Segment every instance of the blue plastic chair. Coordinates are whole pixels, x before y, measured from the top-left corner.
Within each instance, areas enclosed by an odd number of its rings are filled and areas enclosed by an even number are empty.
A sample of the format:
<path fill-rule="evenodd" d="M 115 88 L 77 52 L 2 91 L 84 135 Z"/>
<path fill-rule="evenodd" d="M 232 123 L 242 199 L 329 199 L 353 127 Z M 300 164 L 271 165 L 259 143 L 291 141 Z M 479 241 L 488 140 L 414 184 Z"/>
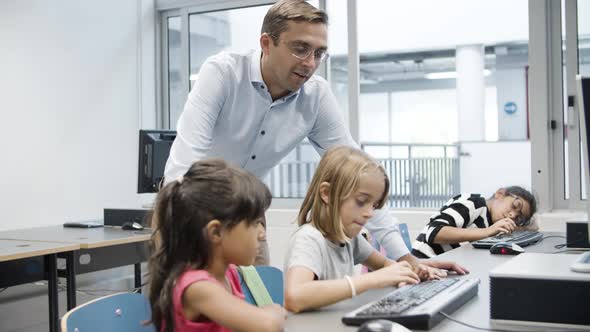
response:
<path fill-rule="evenodd" d="M 255 266 L 255 267 L 267 290 L 274 304 L 275 303 L 283 306 L 284 298 L 283 291 L 284 287 L 283 282 L 283 274 L 281 270 L 275 267 L 271 266 Z M 256 305 L 256 303 L 248 287 L 242 277 L 240 273 L 238 273 L 240 280 L 240 284 L 242 289 L 245 296 L 245 301 L 251 304 Z"/>
<path fill-rule="evenodd" d="M 120 293 L 102 297 L 81 305 L 68 311 L 61 320 L 61 326 L 62 332 L 100 332 L 104 331 L 119 332 L 155 332 L 155 328 L 152 324 L 146 325 L 151 318 L 151 309 L 148 300 L 144 295 L 136 293 Z"/>

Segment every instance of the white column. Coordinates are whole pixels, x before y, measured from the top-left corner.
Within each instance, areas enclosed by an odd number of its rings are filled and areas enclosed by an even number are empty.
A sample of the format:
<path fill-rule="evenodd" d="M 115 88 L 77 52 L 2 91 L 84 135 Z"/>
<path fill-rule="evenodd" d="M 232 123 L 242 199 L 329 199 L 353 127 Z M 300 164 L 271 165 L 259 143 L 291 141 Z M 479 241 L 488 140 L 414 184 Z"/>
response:
<path fill-rule="evenodd" d="M 458 46 L 456 49 L 456 68 L 457 76 L 456 83 L 458 114 L 458 134 L 459 142 L 478 141 L 483 141 L 485 138 L 485 118 L 484 114 L 485 106 L 484 58 L 484 46 L 480 44 L 478 45 L 470 45 Z"/>

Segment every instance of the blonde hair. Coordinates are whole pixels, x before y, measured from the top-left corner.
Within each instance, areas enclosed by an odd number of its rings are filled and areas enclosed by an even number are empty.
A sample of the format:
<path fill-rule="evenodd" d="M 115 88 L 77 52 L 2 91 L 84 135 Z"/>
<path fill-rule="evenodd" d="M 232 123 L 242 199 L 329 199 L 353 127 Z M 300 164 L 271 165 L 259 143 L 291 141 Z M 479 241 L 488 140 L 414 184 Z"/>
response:
<path fill-rule="evenodd" d="M 261 33 L 266 33 L 273 37 L 274 44 L 277 45 L 280 34 L 288 29 L 288 21 L 328 24 L 328 17 L 326 13 L 303 0 L 281 0 L 276 3 L 269 9 L 264 18 L 261 30 Z"/>
<path fill-rule="evenodd" d="M 360 185 L 360 177 L 368 172 L 377 171 L 383 175 L 385 185 L 383 193 L 378 204 L 378 209 L 384 206 L 389 190 L 389 180 L 383 167 L 363 151 L 345 146 L 340 146 L 328 150 L 321 160 L 316 170 L 298 215 L 298 226 L 310 223 L 321 232 L 323 236 L 340 243 L 350 240 L 344 232 L 340 219 L 340 210 L 343 202 L 358 190 Z M 323 201 L 320 194 L 320 185 L 325 182 L 330 184 L 328 199 L 328 205 Z"/>

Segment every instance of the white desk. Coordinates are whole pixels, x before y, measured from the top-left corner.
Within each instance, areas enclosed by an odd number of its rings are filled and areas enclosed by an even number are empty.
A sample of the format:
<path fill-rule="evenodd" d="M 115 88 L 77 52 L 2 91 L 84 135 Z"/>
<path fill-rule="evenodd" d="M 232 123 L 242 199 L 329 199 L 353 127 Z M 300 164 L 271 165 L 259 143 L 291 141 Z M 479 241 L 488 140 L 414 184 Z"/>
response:
<path fill-rule="evenodd" d="M 514 257 L 510 256 L 493 255 L 484 249 L 474 249 L 469 244 L 440 255 L 437 259 L 455 261 L 468 269 L 471 275 L 480 279 L 478 295 L 465 304 L 451 315 L 461 321 L 485 328 L 490 328 L 490 320 L 489 303 L 490 299 L 489 288 L 489 271 L 496 266 Z M 297 314 L 290 314 L 288 318 L 285 331 L 289 332 L 308 331 L 334 332 L 339 331 L 357 331 L 357 327 L 344 325 L 341 321 L 341 317 L 346 313 L 371 301 L 379 298 L 390 292 L 393 288 L 377 290 L 371 290 L 352 299 L 343 301 L 316 311 Z M 559 251 L 552 246 L 565 242 L 565 238 L 552 237 L 534 245 L 524 248 L 528 252 L 540 252 L 549 253 Z M 436 331 L 453 332 L 462 331 L 479 331 L 445 319 L 431 330 Z M 527 328 L 527 330 L 534 330 L 543 331 L 543 328 Z M 555 235 L 564 235 L 556 233 L 546 233 L 546 236 Z"/>
<path fill-rule="evenodd" d="M 0 239 L 66 243 L 77 245 L 79 250 L 70 251 L 65 253 L 66 269 L 63 273 L 67 282 L 67 309 L 70 310 L 76 306 L 75 277 L 77 273 L 85 273 L 133 264 L 135 268 L 135 287 L 141 287 L 141 272 L 140 263 L 147 259 L 147 251 L 144 243 L 150 240 L 151 230 L 147 229 L 140 231 L 129 231 L 116 227 L 84 228 L 65 228 L 61 225 L 51 226 L 0 232 Z"/>
<path fill-rule="evenodd" d="M 54 242 L 29 241 L 0 239 L 0 271 L 2 271 L 2 275 L 0 275 L 0 287 L 7 287 L 47 279 L 48 283 L 49 321 L 49 330 L 52 332 L 58 332 L 58 315 L 57 272 L 57 253 L 71 252 L 80 248 L 78 244 Z"/>

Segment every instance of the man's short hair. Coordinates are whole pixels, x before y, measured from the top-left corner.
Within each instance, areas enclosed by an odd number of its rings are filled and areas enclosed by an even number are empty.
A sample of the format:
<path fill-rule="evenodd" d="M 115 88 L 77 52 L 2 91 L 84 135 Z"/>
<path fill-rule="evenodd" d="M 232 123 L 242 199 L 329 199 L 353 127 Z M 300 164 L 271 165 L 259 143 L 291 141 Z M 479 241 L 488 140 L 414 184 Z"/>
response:
<path fill-rule="evenodd" d="M 264 18 L 262 26 L 261 33 L 266 33 L 272 36 L 275 46 L 281 33 L 287 30 L 288 26 L 288 21 L 328 24 L 328 15 L 323 11 L 303 0 L 281 0 L 276 3 L 269 9 Z"/>

